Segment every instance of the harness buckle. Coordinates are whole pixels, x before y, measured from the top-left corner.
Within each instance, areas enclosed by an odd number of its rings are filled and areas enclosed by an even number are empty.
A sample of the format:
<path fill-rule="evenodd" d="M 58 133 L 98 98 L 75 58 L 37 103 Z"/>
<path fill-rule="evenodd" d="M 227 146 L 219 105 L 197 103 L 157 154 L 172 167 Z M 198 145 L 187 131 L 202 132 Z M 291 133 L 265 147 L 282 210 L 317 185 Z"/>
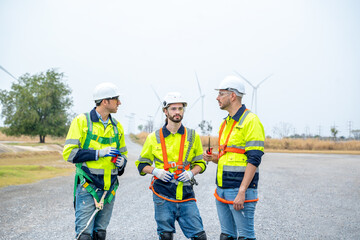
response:
<path fill-rule="evenodd" d="M 171 168 L 175 168 L 176 167 L 176 163 L 174 162 L 172 162 L 169 164 Z"/>

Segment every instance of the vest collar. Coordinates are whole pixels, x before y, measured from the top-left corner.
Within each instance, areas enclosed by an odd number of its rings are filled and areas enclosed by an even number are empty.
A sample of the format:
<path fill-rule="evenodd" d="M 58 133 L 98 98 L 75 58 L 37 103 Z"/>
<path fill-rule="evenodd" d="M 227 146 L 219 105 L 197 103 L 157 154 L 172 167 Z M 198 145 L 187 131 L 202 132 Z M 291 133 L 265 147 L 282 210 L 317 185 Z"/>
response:
<path fill-rule="evenodd" d="M 242 104 L 242 105 L 236 113 L 232 118 L 233 119 L 238 122 L 239 122 L 240 117 L 242 116 L 246 109 L 246 108 L 245 104 Z M 229 114 L 225 119 L 228 120 L 232 119 L 231 118 Z"/>
<path fill-rule="evenodd" d="M 171 132 L 166 128 L 167 124 L 167 122 L 162 128 L 164 138 L 165 138 L 171 134 Z M 185 130 L 183 125 L 181 123 L 181 125 L 177 132 L 178 133 L 182 135 L 184 134 Z"/>
<path fill-rule="evenodd" d="M 90 118 L 92 122 L 98 122 L 100 121 L 96 113 L 96 107 L 95 107 L 91 110 L 90 114 Z M 111 114 L 109 114 L 110 123 L 111 121 L 112 125 L 116 126 L 114 125 L 116 125 L 113 120 L 111 116 Z"/>

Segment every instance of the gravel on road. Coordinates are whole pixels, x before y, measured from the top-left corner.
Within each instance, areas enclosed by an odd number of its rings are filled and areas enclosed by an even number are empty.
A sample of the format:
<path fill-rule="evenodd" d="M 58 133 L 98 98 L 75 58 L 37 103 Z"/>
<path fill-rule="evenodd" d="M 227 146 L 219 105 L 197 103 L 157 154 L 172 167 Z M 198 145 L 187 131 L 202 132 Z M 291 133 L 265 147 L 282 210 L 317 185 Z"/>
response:
<path fill-rule="evenodd" d="M 260 166 L 259 199 L 257 206 L 255 220 L 256 235 L 258 240 L 278 239 L 360 239 L 360 155 L 302 154 L 266 153 Z M 0 214 L 0 240 L 39 239 L 74 239 L 74 233 L 73 184 L 74 176 L 49 179 L 28 185 L 12 186 L 0 189 L 1 199 Z M 142 240 L 157 239 L 156 228 L 152 198 L 152 193 L 149 189 L 150 176 L 140 176 L 134 164 L 141 151 L 141 147 L 127 139 L 127 145 L 129 152 L 129 161 L 124 175 L 119 178 L 120 182 L 112 218 L 107 231 L 107 240 Z M 205 230 L 209 240 L 219 239 L 220 229 L 214 198 L 216 164 L 210 163 L 204 174 L 196 176 L 199 185 L 194 187 Z M 178 240 L 186 239 L 177 224 L 177 232 L 174 238 Z"/>

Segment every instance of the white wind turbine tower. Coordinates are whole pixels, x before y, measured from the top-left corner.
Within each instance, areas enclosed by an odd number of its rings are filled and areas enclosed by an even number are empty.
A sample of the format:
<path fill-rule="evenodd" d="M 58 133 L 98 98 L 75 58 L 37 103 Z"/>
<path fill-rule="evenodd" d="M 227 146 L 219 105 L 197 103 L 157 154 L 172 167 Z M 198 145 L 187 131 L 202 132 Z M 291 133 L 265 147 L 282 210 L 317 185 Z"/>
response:
<path fill-rule="evenodd" d="M 157 98 L 159 102 L 159 105 L 157 109 L 153 118 L 153 120 L 154 122 L 159 111 L 160 108 L 161 110 L 162 106 L 162 101 L 161 99 L 151 84 L 151 87 Z M 163 116 L 162 114 L 161 119 L 162 123 L 160 124 L 163 124 Z"/>
<path fill-rule="evenodd" d="M 198 86 L 200 96 L 199 94 L 199 96 L 192 105 L 190 109 L 189 108 L 189 112 L 197 102 L 201 99 L 201 122 L 205 121 L 204 120 L 204 99 L 205 95 L 203 94 L 202 93 L 200 85 L 196 71 L 195 74 Z"/>
<path fill-rule="evenodd" d="M 273 74 L 270 75 L 264 79 L 258 84 L 255 86 L 248 80 L 239 73 L 238 72 L 234 70 L 234 72 L 249 84 L 253 89 L 251 105 L 251 109 L 254 109 L 254 112 L 257 113 L 257 90 L 263 82 L 264 82 L 272 76 Z M 252 107 L 256 106 L 255 107 L 255 108 Z M 255 101 L 255 105 L 254 103 Z"/>

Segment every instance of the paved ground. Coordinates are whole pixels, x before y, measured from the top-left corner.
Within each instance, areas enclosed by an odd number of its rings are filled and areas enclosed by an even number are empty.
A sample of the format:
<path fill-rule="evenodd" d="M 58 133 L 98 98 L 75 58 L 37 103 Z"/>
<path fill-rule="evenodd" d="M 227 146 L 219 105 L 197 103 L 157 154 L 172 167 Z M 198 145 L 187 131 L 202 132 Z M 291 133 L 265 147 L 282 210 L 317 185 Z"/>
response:
<path fill-rule="evenodd" d="M 257 206 L 256 217 L 256 227 L 257 239 L 261 240 L 278 239 L 360 239 L 360 156 L 352 155 L 298 154 L 287 154 L 267 153 L 264 157 L 260 172 L 260 200 Z M 13 239 L 72 239 L 74 235 L 74 211 L 72 205 L 73 176 L 50 179 L 29 185 L 15 186 L 0 189 L 1 200 L 0 211 L 0 239 L 6 240 Z M 148 188 L 150 176 L 140 177 L 134 166 L 134 161 L 138 157 L 141 147 L 128 141 L 127 143 L 131 154 L 126 173 L 120 179 L 120 183 L 112 219 L 108 229 L 108 239 L 129 240 L 142 240 L 157 239 L 156 233 L 156 224 L 153 218 L 153 211 L 152 194 Z M 195 187 L 200 211 L 209 240 L 217 240 L 220 233 L 219 223 L 217 217 L 213 193 L 215 187 L 214 180 L 216 165 L 210 163 L 206 172 L 196 178 L 200 184 Z M 179 229 L 174 238 L 180 240 L 186 239 Z"/>

